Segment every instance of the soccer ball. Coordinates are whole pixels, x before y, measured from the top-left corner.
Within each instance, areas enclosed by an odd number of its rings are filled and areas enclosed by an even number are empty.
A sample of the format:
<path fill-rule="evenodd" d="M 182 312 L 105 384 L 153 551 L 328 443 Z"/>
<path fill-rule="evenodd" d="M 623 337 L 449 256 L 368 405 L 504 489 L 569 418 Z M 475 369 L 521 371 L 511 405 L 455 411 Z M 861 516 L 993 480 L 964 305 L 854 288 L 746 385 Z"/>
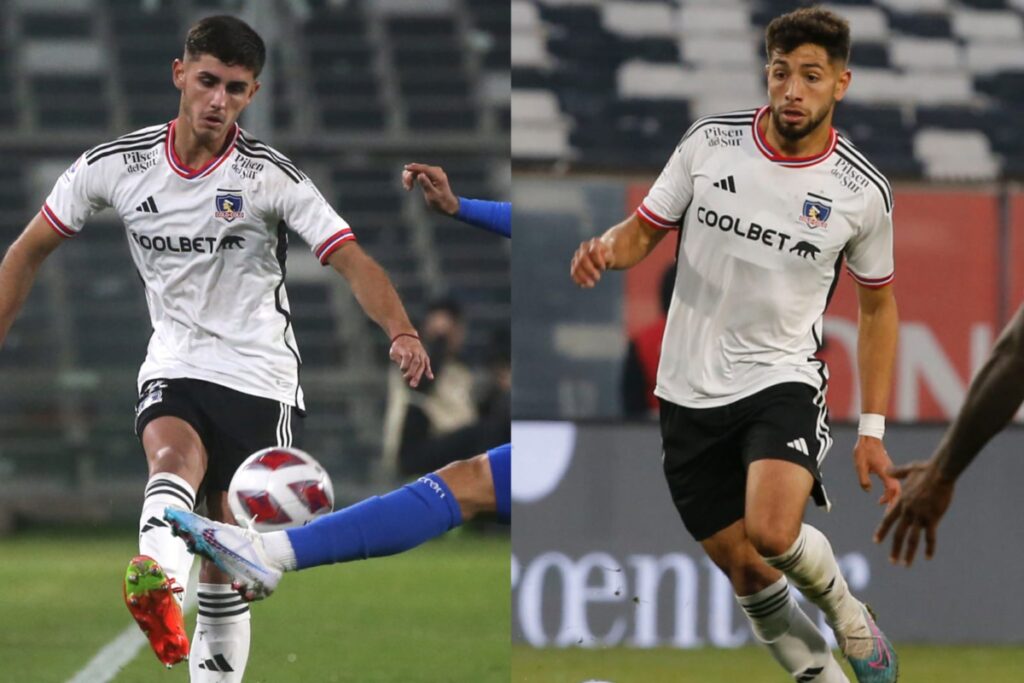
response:
<path fill-rule="evenodd" d="M 237 522 L 244 526 L 250 523 L 260 532 L 273 531 L 303 525 L 322 515 L 332 512 L 334 501 L 333 487 L 329 475 L 313 457 L 301 450 L 287 447 L 270 447 L 251 454 L 236 470 L 229 487 L 228 496 L 230 508 Z"/>

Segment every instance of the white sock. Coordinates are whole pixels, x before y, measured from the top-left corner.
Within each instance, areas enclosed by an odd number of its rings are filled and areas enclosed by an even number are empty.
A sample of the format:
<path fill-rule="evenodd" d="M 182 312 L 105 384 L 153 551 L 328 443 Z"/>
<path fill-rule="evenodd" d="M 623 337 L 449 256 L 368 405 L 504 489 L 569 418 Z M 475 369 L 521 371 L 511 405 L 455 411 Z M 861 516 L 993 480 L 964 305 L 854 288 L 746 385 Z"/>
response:
<path fill-rule="evenodd" d="M 750 596 L 736 596 L 738 601 L 751 623 L 755 637 L 767 646 L 772 655 L 795 680 L 801 683 L 849 683 L 823 636 L 793 598 L 786 578 L 782 577 L 772 585 Z"/>
<path fill-rule="evenodd" d="M 250 639 L 250 616 L 249 605 L 227 584 L 198 583 L 198 612 L 189 661 L 190 683 L 238 683 L 242 681 L 249 653 Z"/>
<path fill-rule="evenodd" d="M 172 535 L 170 526 L 163 518 L 165 507 L 175 507 L 191 511 L 195 508 L 195 490 L 182 478 L 172 473 L 159 473 L 152 476 L 147 483 L 139 524 L 139 554 L 150 556 L 159 563 L 169 578 L 174 578 L 182 588 L 186 588 L 193 559 L 184 542 Z M 175 594 L 180 604 L 184 601 L 185 591 Z"/>
<path fill-rule="evenodd" d="M 797 589 L 809 600 L 821 609 L 835 632 L 838 643 L 846 654 L 861 657 L 869 655 L 872 644 L 871 635 L 863 612 L 862 603 L 852 596 L 837 563 L 832 549 L 826 537 L 818 529 L 803 523 L 799 536 L 792 546 L 780 556 L 764 558 L 767 563 L 783 572 Z M 866 652 L 858 651 L 865 648 Z"/>
<path fill-rule="evenodd" d="M 262 534 L 262 539 L 268 558 L 275 563 L 284 571 L 293 571 L 297 569 L 297 563 L 292 545 L 286 531 L 276 531 Z"/>

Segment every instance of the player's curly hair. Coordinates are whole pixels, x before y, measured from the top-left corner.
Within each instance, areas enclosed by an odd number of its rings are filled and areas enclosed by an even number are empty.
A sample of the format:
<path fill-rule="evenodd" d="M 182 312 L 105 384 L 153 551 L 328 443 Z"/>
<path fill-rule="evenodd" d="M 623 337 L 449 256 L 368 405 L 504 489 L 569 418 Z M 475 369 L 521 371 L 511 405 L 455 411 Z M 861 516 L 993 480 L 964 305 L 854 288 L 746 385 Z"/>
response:
<path fill-rule="evenodd" d="M 801 8 L 773 19 L 766 28 L 765 41 L 766 55 L 770 62 L 774 50 L 786 55 L 803 44 L 818 45 L 825 49 L 831 60 L 846 62 L 849 58 L 851 42 L 849 23 L 842 17 L 826 9 L 817 6 Z"/>
<path fill-rule="evenodd" d="M 209 54 L 229 66 L 242 66 L 252 71 L 257 78 L 266 62 L 266 49 L 262 38 L 245 22 L 235 17 L 226 15 L 218 15 L 204 18 L 191 27 L 186 37 L 185 54 L 193 60 L 203 54 Z"/>

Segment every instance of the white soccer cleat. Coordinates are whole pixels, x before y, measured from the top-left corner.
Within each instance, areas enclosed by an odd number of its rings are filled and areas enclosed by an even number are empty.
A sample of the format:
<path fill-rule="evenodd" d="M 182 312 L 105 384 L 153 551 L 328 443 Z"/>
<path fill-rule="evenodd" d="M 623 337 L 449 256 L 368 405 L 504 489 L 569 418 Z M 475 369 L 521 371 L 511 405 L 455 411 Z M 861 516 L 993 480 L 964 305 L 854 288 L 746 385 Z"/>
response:
<path fill-rule="evenodd" d="M 163 517 L 171 524 L 173 533 L 184 540 L 190 552 L 200 555 L 212 561 L 233 579 L 232 586 L 248 601 L 264 599 L 274 591 L 284 570 L 268 558 L 261 534 L 251 529 L 244 529 L 238 526 L 217 522 L 179 508 L 167 507 Z"/>

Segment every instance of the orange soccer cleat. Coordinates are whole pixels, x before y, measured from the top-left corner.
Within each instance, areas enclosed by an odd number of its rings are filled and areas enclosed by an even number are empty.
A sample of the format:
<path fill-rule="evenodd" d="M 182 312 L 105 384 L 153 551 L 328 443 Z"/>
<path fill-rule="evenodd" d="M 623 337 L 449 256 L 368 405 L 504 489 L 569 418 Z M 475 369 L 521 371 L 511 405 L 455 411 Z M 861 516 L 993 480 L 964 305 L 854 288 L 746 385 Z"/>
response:
<path fill-rule="evenodd" d="M 158 563 L 150 557 L 141 554 L 132 559 L 126 571 L 124 583 L 124 596 L 127 607 L 143 632 L 148 638 L 152 648 L 158 659 L 168 668 L 188 658 L 189 644 L 181 608 L 175 594 L 183 592 L 183 588 L 173 579 L 168 578 Z"/>

